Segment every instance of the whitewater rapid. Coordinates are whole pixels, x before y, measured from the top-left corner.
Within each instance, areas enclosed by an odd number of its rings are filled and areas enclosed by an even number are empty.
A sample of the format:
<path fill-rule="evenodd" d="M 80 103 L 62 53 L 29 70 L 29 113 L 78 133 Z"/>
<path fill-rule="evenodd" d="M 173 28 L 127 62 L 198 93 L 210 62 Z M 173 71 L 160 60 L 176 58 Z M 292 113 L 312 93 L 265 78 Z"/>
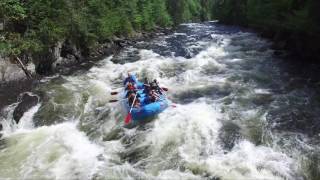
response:
<path fill-rule="evenodd" d="M 42 99 L 38 105 L 27 111 L 17 125 L 12 119 L 13 108 L 18 104 L 13 104 L 2 110 L 3 138 L 0 142 L 0 178 L 7 179 L 225 179 L 229 180 L 238 179 L 305 179 L 307 175 L 297 154 L 276 143 L 283 137 L 271 130 L 267 117 L 269 106 L 276 106 L 274 93 L 272 87 L 280 81 L 280 68 L 272 65 L 270 60 L 275 58 L 270 47 L 271 43 L 250 32 L 221 26 L 214 23 L 206 24 L 183 24 L 180 32 L 167 36 L 160 36 L 150 42 L 140 42 L 135 46 L 126 48 L 118 55 L 112 56 L 100 61 L 88 71 L 80 70 L 70 76 L 55 76 L 44 80 L 33 93 L 43 92 Z M 152 121 L 143 125 L 130 129 L 123 128 L 124 115 L 119 104 L 107 102 L 120 97 L 109 95 L 114 91 L 121 91 L 122 81 L 128 72 L 134 73 L 140 78 L 157 79 L 162 86 L 168 88 L 167 97 L 177 106 L 169 108 Z"/>

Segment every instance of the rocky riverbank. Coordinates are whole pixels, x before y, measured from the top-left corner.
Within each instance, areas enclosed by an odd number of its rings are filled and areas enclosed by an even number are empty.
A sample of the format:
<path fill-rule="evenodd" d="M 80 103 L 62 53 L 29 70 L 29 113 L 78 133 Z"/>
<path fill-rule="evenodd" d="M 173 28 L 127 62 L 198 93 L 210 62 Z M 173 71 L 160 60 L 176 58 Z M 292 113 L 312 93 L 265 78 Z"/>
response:
<path fill-rule="evenodd" d="M 114 37 L 111 39 L 100 43 L 96 45 L 92 48 L 88 48 L 84 45 L 83 47 L 75 45 L 68 40 L 58 43 L 48 51 L 48 54 L 38 57 L 36 65 L 36 73 L 40 75 L 51 75 L 57 73 L 66 75 L 72 73 L 76 69 L 80 67 L 86 66 L 90 66 L 93 62 L 101 59 L 104 57 L 116 54 L 124 47 L 132 45 L 139 41 L 143 40 L 147 40 L 157 36 L 170 33 L 172 29 L 163 28 L 157 27 L 154 31 L 150 32 L 142 32 L 136 33 L 130 37 Z"/>
<path fill-rule="evenodd" d="M 52 75 L 57 73 L 66 75 L 72 73 L 76 69 L 85 65 L 89 65 L 93 62 L 101 59 L 105 57 L 113 54 L 117 54 L 122 48 L 132 45 L 139 41 L 143 40 L 147 40 L 157 36 L 167 34 L 172 32 L 172 29 L 159 27 L 154 30 L 150 32 L 137 32 L 129 37 L 114 37 L 106 41 L 98 43 L 90 48 L 86 45 L 76 44 L 67 39 L 63 41 L 57 42 L 53 47 L 49 48 L 46 52 L 42 54 L 32 55 L 28 55 L 21 58 L 24 64 L 33 76 L 34 78 L 44 76 Z M 0 76 L 1 80 L 0 83 L 3 84 L 7 82 L 18 81 L 23 80 L 27 78 L 24 72 L 18 65 L 18 64 L 14 58 L 4 57 L 0 57 Z"/>
<path fill-rule="evenodd" d="M 158 28 L 151 32 L 144 32 L 136 33 L 131 37 L 115 37 L 105 42 L 96 45 L 96 47 L 91 49 L 83 48 L 84 49 L 78 47 L 67 40 L 56 44 L 56 46 L 51 48 L 46 55 L 36 57 L 28 61 L 29 63 L 25 65 L 32 75 L 32 79 L 27 78 L 23 70 L 13 61 L 8 59 L 2 62 L 0 66 L 2 81 L 0 81 L 0 110 L 8 105 L 18 101 L 19 103 L 14 112 L 14 119 L 17 123 L 24 113 L 36 104 L 39 100 L 33 96 L 27 94 L 23 94 L 24 92 L 31 91 L 37 84 L 42 77 L 56 74 L 67 75 L 71 74 L 75 71 L 82 68 L 89 69 L 94 63 L 94 62 L 111 55 L 116 54 L 123 48 L 134 44 L 142 40 L 147 40 L 157 36 L 171 33 L 174 30 L 165 28 Z"/>

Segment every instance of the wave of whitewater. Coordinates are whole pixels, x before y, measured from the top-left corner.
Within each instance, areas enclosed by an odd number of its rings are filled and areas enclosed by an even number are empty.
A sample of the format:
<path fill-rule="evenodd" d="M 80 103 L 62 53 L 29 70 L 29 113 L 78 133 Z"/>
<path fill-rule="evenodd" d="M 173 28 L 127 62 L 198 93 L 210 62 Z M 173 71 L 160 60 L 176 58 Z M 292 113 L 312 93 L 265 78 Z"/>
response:
<path fill-rule="evenodd" d="M 299 158 L 274 142 L 278 142 L 281 137 L 271 131 L 266 118 L 269 106 L 276 101 L 273 95 L 272 87 L 280 75 L 278 67 L 270 66 L 270 59 L 274 59 L 273 52 L 269 47 L 270 43 L 252 33 L 208 23 L 206 24 L 183 24 L 180 32 L 169 36 L 162 36 L 150 42 L 142 42 L 133 47 L 128 48 L 115 57 L 109 57 L 101 61 L 87 72 L 80 71 L 71 76 L 61 76 L 49 78 L 43 81 L 40 87 L 32 92 L 44 94 L 40 103 L 25 113 L 19 124 L 13 124 L 12 113 L 16 103 L 3 110 L 4 139 L 0 141 L 0 178 L 7 179 L 268 179 L 306 179 L 306 174 Z M 109 104 L 109 100 L 117 98 L 110 95 L 110 91 L 120 91 L 122 80 L 128 72 L 134 72 L 141 78 L 158 79 L 161 85 L 169 88 L 168 97 L 178 106 L 170 108 L 149 123 L 130 129 L 123 128 L 123 115 L 119 104 Z"/>

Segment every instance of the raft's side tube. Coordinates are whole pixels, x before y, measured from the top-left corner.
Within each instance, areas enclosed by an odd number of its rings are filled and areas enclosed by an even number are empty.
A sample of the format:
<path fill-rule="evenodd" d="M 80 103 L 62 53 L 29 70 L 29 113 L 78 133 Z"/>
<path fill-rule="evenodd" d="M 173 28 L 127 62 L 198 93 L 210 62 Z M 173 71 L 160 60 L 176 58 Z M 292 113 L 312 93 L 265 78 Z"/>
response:
<path fill-rule="evenodd" d="M 141 120 L 152 117 L 160 113 L 165 110 L 168 106 L 168 104 L 167 100 L 161 100 L 153 103 L 151 103 L 140 108 L 133 108 L 132 112 L 132 116 L 133 120 L 138 121 L 136 120 Z"/>

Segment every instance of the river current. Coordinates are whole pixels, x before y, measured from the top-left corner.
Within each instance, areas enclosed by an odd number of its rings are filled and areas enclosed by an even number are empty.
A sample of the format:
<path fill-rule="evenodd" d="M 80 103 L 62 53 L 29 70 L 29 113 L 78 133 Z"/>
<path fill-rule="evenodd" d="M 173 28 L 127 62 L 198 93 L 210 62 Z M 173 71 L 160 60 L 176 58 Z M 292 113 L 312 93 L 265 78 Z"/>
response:
<path fill-rule="evenodd" d="M 271 42 L 258 36 L 254 33 L 240 28 L 221 25 L 214 22 L 196 24 L 183 24 L 172 35 L 163 35 L 145 42 L 139 42 L 133 46 L 125 48 L 118 54 L 101 60 L 88 70 L 80 70 L 68 76 L 54 76 L 44 79 L 31 93 L 38 96 L 41 100 L 39 104 L 33 107 L 25 113 L 19 123 L 15 125 L 12 115 L 17 103 L 12 104 L 1 110 L 0 121 L 4 127 L 3 136 L 0 142 L 0 179 L 183 179 L 270 180 L 283 179 L 296 180 L 320 178 L 319 151 L 319 96 L 310 81 L 291 74 L 280 56 L 276 56 L 271 47 Z M 120 98 L 109 94 L 113 91 L 121 91 L 122 81 L 128 72 L 134 73 L 140 78 L 157 79 L 162 86 L 168 88 L 167 96 L 176 107 L 170 107 L 153 120 L 130 129 L 123 127 L 124 116 L 120 103 L 109 103 L 109 100 Z"/>

